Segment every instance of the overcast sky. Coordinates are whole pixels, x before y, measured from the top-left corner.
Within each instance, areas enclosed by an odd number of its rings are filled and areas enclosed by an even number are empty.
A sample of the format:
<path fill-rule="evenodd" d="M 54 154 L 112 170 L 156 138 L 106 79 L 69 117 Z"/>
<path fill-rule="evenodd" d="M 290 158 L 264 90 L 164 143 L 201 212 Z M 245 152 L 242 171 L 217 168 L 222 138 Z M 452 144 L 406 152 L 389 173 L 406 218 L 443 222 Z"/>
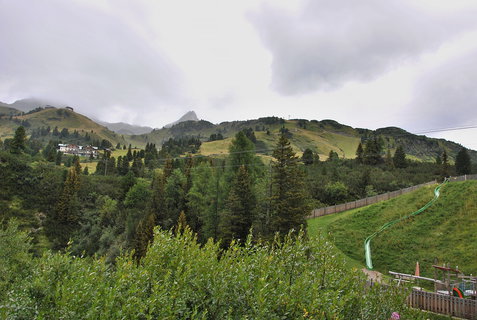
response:
<path fill-rule="evenodd" d="M 0 101 L 11 103 L 18 99 L 29 97 L 43 98 L 74 106 L 78 112 L 109 122 L 122 122 L 159 127 L 176 120 L 189 110 L 194 110 L 199 117 L 215 123 L 232 120 L 242 120 L 274 115 L 286 118 L 331 119 L 355 127 L 376 128 L 388 126 L 398 126 L 412 132 L 424 132 L 436 129 L 475 126 L 477 122 L 477 2 L 464 0 L 441 1 L 435 0 L 297 0 L 242 0 L 238 1 L 218 0 L 80 0 L 0 0 Z M 477 128 L 428 134 L 453 140 L 477 150 Z"/>

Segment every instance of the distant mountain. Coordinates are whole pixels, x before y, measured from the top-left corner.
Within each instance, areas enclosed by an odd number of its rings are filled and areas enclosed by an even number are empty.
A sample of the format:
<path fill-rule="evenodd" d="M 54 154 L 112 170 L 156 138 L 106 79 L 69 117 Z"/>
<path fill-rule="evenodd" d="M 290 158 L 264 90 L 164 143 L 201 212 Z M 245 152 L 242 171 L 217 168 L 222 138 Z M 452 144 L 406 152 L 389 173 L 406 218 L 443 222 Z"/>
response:
<path fill-rule="evenodd" d="M 39 107 L 45 108 L 46 107 L 56 107 L 61 108 L 66 107 L 66 105 L 48 100 L 36 98 L 28 98 L 26 99 L 22 99 L 18 100 L 11 104 L 7 105 L 8 107 L 16 109 L 21 111 L 26 112 L 30 111 Z"/>
<path fill-rule="evenodd" d="M 187 121 L 199 121 L 199 120 L 195 112 L 194 111 L 190 111 L 185 114 L 178 120 L 169 124 L 165 125 L 164 128 L 170 128 L 179 123 Z"/>
<path fill-rule="evenodd" d="M 153 129 L 152 127 L 144 126 L 133 125 L 126 123 L 121 122 L 115 123 L 110 123 L 98 120 L 95 121 L 106 127 L 110 130 L 120 134 L 127 135 L 138 135 L 148 133 L 150 133 Z"/>

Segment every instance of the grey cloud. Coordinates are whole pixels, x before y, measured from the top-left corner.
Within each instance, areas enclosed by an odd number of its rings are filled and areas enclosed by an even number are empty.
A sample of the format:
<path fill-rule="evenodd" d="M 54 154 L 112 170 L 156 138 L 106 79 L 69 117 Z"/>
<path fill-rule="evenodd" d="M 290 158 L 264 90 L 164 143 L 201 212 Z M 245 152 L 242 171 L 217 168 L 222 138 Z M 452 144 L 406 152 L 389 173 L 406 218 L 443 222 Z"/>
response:
<path fill-rule="evenodd" d="M 477 123 L 477 90 L 474 89 L 477 82 L 477 48 L 472 51 L 454 58 L 423 75 L 416 81 L 416 85 L 414 89 L 414 99 L 411 105 L 412 110 L 409 113 L 409 123 L 414 123 L 416 130 L 420 130 L 432 128 L 446 128 L 459 126 L 474 125 Z M 422 123 L 419 129 L 415 123 Z M 424 122 L 426 127 L 421 127 Z"/>
<path fill-rule="evenodd" d="M 123 108 L 135 109 L 131 113 L 140 114 L 149 109 L 182 104 L 184 99 L 181 86 L 182 76 L 178 68 L 160 51 L 139 34 L 134 32 L 125 22 L 96 8 L 72 1 L 51 0 L 47 1 L 33 1 L 17 0 L 0 2 L 0 38 L 1 42 L 0 59 L 0 88 L 3 81 L 8 88 L 10 96 L 20 97 L 33 96 L 55 99 L 77 107 L 83 112 L 94 115 L 110 108 L 115 110 Z"/>
<path fill-rule="evenodd" d="M 383 1 L 379 0 L 307 0 L 302 12 L 297 16 L 265 5 L 260 11 L 250 15 L 250 20 L 258 31 L 263 42 L 273 55 L 272 70 L 272 87 L 282 94 L 299 94 L 321 89 L 334 89 L 349 81 L 369 81 L 408 59 L 412 59 L 424 52 L 436 49 L 451 35 L 467 27 L 472 16 L 469 12 L 453 17 L 441 17 L 410 5 L 408 1 L 396 0 Z"/>

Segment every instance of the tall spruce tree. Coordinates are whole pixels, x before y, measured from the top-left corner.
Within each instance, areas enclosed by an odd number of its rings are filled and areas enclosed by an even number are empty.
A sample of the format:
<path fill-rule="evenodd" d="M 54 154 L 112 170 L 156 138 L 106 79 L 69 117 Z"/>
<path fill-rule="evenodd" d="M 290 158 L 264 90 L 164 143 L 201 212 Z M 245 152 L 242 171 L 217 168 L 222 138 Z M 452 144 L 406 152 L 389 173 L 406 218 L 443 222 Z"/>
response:
<path fill-rule="evenodd" d="M 26 145 L 25 146 L 26 140 L 26 132 L 24 127 L 23 126 L 19 126 L 15 131 L 14 137 L 11 142 L 10 145 L 10 152 L 16 154 L 22 153 L 25 149 Z"/>
<path fill-rule="evenodd" d="M 405 168 L 407 167 L 406 154 L 405 155 L 404 149 L 402 145 L 399 145 L 396 149 L 393 159 L 394 166 L 397 168 Z"/>
<path fill-rule="evenodd" d="M 155 220 L 155 224 L 158 225 L 164 226 L 165 215 L 164 208 L 164 190 L 165 180 L 163 174 L 160 172 L 154 173 L 151 185 L 152 191 L 150 206 L 150 210 L 153 215 Z"/>
<path fill-rule="evenodd" d="M 372 139 L 370 139 L 366 142 L 364 150 L 364 163 L 370 165 L 376 165 L 383 162 L 383 160 L 381 156 L 382 146 L 382 145 L 379 140 L 375 137 Z"/>
<path fill-rule="evenodd" d="M 229 244 L 232 239 L 238 239 L 245 241 L 246 238 L 254 221 L 256 212 L 256 197 L 253 188 L 252 180 L 246 167 L 241 165 L 233 182 L 226 202 L 226 207 L 220 221 L 220 231 L 221 237 L 225 244 Z"/>
<path fill-rule="evenodd" d="M 61 194 L 56 204 L 55 209 L 50 216 L 46 217 L 48 221 L 47 226 L 47 233 L 52 241 L 54 249 L 62 249 L 66 247 L 69 238 L 71 237 L 79 222 L 79 205 L 77 195 L 77 193 L 80 187 L 80 177 L 75 167 L 71 167 L 68 171 L 67 177 Z"/>
<path fill-rule="evenodd" d="M 447 152 L 444 150 L 442 154 L 442 160 L 441 169 L 441 173 L 440 171 L 441 178 L 445 178 L 449 176 L 450 174 L 450 166 L 449 164 Z"/>
<path fill-rule="evenodd" d="M 363 147 L 361 142 L 360 142 L 357 148 L 356 153 L 356 159 L 358 163 L 363 163 L 364 159 L 364 152 Z"/>
<path fill-rule="evenodd" d="M 456 161 L 455 165 L 457 174 L 460 175 L 470 174 L 471 172 L 471 160 L 466 148 L 463 147 L 458 153 L 456 157 Z"/>
<path fill-rule="evenodd" d="M 298 159 L 292 149 L 289 141 L 284 134 L 282 134 L 273 153 L 274 160 L 272 164 L 272 191 L 271 204 L 270 231 L 275 232 L 279 232 L 283 235 L 292 229 L 296 230 L 306 227 L 305 218 L 309 212 L 308 195 L 305 189 L 305 184 L 304 173 L 298 165 Z"/>
<path fill-rule="evenodd" d="M 312 165 L 314 161 L 314 157 L 313 152 L 311 149 L 308 148 L 307 147 L 303 153 L 302 158 L 302 162 L 306 165 Z"/>

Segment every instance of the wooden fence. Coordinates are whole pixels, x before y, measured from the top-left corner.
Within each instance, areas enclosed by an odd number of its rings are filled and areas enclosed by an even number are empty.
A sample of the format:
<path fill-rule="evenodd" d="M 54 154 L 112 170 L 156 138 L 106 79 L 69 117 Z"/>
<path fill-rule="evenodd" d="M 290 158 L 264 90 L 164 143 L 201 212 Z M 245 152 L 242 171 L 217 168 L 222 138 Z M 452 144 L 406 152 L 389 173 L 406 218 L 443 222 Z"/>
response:
<path fill-rule="evenodd" d="M 477 319 L 477 300 L 464 299 L 457 297 L 429 292 L 426 292 L 414 289 L 409 297 L 407 302 L 411 307 L 436 313 L 453 316 L 466 319 Z"/>
<path fill-rule="evenodd" d="M 309 219 L 313 218 L 327 215 L 341 212 L 362 207 L 391 199 L 409 193 L 418 189 L 422 187 L 432 185 L 438 183 L 435 180 L 430 182 L 406 188 L 395 191 L 382 194 L 342 204 L 320 208 L 315 209 L 305 218 Z M 450 177 L 451 182 L 471 180 L 477 180 L 477 174 L 472 175 L 465 175 L 457 177 Z"/>
<path fill-rule="evenodd" d="M 435 180 L 430 182 L 426 183 L 387 193 L 374 196 L 346 203 L 322 208 L 314 209 L 308 217 L 307 215 L 307 219 L 309 219 L 322 216 L 341 212 L 357 208 L 359 208 L 379 202 L 388 200 L 409 193 L 418 189 L 422 187 L 432 185 L 437 183 Z"/>

